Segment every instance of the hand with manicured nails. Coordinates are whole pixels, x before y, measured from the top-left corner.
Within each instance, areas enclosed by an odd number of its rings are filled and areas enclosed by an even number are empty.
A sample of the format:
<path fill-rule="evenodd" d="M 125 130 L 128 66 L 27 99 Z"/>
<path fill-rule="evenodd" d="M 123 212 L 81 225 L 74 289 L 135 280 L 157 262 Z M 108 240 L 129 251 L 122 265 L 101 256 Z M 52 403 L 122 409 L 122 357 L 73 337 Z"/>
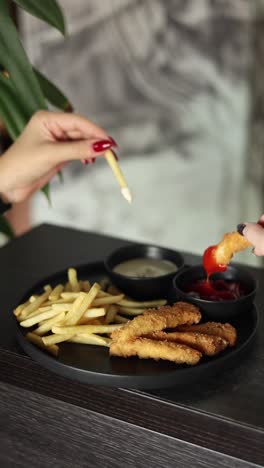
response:
<path fill-rule="evenodd" d="M 258 223 L 247 223 L 239 224 L 237 227 L 238 232 L 244 236 L 249 242 L 251 242 L 254 247 L 253 251 L 255 255 L 260 256 L 264 256 L 264 215 L 262 215 L 259 220 Z"/>
<path fill-rule="evenodd" d="M 58 173 L 67 162 L 77 160 L 89 161 L 104 153 L 106 149 L 116 146 L 114 140 L 109 137 L 105 131 L 83 117 L 75 114 L 59 113 L 44 111 L 38 111 L 31 119 L 22 133 L 12 146 L 0 157 L 0 193 L 4 201 L 12 203 L 20 202 L 26 199 L 34 192 L 46 185 L 54 175 Z"/>

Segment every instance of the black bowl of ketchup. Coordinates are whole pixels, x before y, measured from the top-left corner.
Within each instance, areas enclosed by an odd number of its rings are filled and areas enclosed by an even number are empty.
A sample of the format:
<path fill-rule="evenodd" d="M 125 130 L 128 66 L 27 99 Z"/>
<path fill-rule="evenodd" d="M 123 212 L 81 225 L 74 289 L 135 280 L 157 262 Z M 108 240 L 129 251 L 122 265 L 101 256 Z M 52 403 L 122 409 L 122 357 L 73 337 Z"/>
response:
<path fill-rule="evenodd" d="M 242 267 L 230 266 L 225 271 L 212 274 L 208 281 L 205 269 L 201 266 L 187 267 L 179 271 L 175 276 L 173 280 L 174 290 L 178 299 L 190 302 L 199 307 L 207 318 L 213 320 L 226 320 L 243 313 L 246 313 L 252 306 L 256 293 L 257 285 L 256 281 L 247 270 Z"/>

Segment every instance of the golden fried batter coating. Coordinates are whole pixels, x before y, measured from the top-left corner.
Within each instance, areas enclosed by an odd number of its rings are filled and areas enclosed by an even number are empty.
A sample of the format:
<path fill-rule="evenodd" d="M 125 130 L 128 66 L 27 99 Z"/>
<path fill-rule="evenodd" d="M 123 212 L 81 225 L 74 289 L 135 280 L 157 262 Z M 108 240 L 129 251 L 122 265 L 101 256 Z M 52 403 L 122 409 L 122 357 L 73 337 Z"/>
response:
<path fill-rule="evenodd" d="M 138 356 L 139 358 L 146 359 L 151 358 L 155 360 L 168 360 L 180 364 L 196 365 L 200 361 L 202 354 L 198 351 L 190 347 L 184 345 L 171 342 L 154 340 L 142 337 L 126 342 L 119 342 L 113 341 L 110 346 L 110 355 L 125 357 Z"/>
<path fill-rule="evenodd" d="M 183 325 L 178 327 L 176 331 L 184 332 L 201 333 L 220 337 L 228 342 L 229 346 L 233 347 L 236 343 L 237 337 L 237 332 L 235 328 L 231 324 L 227 323 L 209 322 L 205 322 L 207 323 L 203 323 L 195 325 Z"/>
<path fill-rule="evenodd" d="M 124 342 L 135 338 L 168 328 L 175 328 L 182 324 L 195 324 L 199 322 L 201 318 L 201 314 L 198 308 L 194 305 L 182 302 L 178 302 L 172 306 L 163 306 L 155 310 L 149 309 L 142 315 L 136 317 L 121 328 L 113 332 L 111 337 L 115 341 L 120 341 Z"/>
<path fill-rule="evenodd" d="M 193 348 L 208 356 L 212 356 L 216 355 L 225 349 L 228 345 L 228 341 L 227 341 L 220 337 L 206 334 L 198 332 L 174 332 L 168 333 L 161 331 L 148 336 L 148 338 L 161 341 L 166 340 L 169 342 L 179 343 Z"/>
<path fill-rule="evenodd" d="M 249 241 L 237 232 L 233 232 L 229 233 L 226 233 L 223 238 L 220 242 L 216 247 L 214 251 L 214 255 L 215 259 L 218 264 L 227 265 L 230 261 L 234 254 L 247 248 L 253 245 Z"/>

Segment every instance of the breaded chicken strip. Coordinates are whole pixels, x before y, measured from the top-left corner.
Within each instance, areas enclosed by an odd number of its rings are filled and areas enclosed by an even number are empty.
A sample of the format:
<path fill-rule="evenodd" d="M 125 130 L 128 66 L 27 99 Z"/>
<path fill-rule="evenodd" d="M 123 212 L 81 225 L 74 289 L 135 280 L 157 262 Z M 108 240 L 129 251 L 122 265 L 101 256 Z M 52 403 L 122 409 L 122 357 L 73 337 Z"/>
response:
<path fill-rule="evenodd" d="M 166 341 L 157 341 L 142 337 L 126 342 L 121 342 L 113 341 L 110 346 L 110 355 L 115 356 L 127 357 L 136 356 L 143 359 L 151 358 L 155 360 L 168 360 L 180 364 L 196 365 L 200 361 L 202 354 L 198 351 L 187 346 Z"/>
<path fill-rule="evenodd" d="M 213 254 L 215 259 L 218 264 L 227 265 L 230 261 L 234 254 L 247 248 L 253 245 L 248 240 L 237 232 L 233 232 L 229 233 L 226 233 L 223 238 L 214 249 Z"/>
<path fill-rule="evenodd" d="M 201 314 L 198 308 L 194 305 L 182 302 L 178 302 L 172 306 L 164 306 L 154 310 L 149 309 L 142 315 L 136 317 L 121 328 L 112 333 L 112 337 L 113 341 L 126 342 L 135 338 L 168 328 L 175 328 L 180 325 L 185 324 L 197 324 L 201 318 Z"/>
<path fill-rule="evenodd" d="M 212 356 L 216 355 L 225 349 L 228 345 L 228 341 L 227 341 L 220 337 L 201 333 L 199 332 L 174 332 L 168 333 L 161 331 L 148 336 L 149 339 L 160 340 L 160 341 L 165 340 L 171 342 L 183 344 L 191 347 L 195 349 L 208 356 Z"/>
<path fill-rule="evenodd" d="M 237 331 L 233 326 L 228 323 L 222 324 L 224 323 L 212 322 L 208 322 L 195 325 L 183 325 L 178 327 L 176 331 L 185 332 L 190 332 L 201 333 L 220 337 L 228 342 L 229 346 L 233 347 L 236 343 L 237 337 Z"/>

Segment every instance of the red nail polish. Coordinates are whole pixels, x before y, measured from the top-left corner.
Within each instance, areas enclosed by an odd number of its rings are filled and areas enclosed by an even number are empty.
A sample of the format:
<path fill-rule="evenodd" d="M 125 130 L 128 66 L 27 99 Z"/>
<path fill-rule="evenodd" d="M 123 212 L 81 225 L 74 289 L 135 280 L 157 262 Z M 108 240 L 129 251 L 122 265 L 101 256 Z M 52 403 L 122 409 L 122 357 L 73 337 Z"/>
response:
<path fill-rule="evenodd" d="M 116 142 L 112 137 L 108 136 L 109 140 L 112 142 L 112 146 L 117 147 L 118 149 L 118 144 Z"/>
<path fill-rule="evenodd" d="M 86 165 L 90 163 L 89 162 L 88 159 L 83 159 L 81 160 L 82 164 Z"/>
<path fill-rule="evenodd" d="M 102 140 L 98 141 L 93 144 L 93 148 L 95 152 L 101 153 L 110 148 L 114 145 L 113 144 L 110 140 Z"/>

